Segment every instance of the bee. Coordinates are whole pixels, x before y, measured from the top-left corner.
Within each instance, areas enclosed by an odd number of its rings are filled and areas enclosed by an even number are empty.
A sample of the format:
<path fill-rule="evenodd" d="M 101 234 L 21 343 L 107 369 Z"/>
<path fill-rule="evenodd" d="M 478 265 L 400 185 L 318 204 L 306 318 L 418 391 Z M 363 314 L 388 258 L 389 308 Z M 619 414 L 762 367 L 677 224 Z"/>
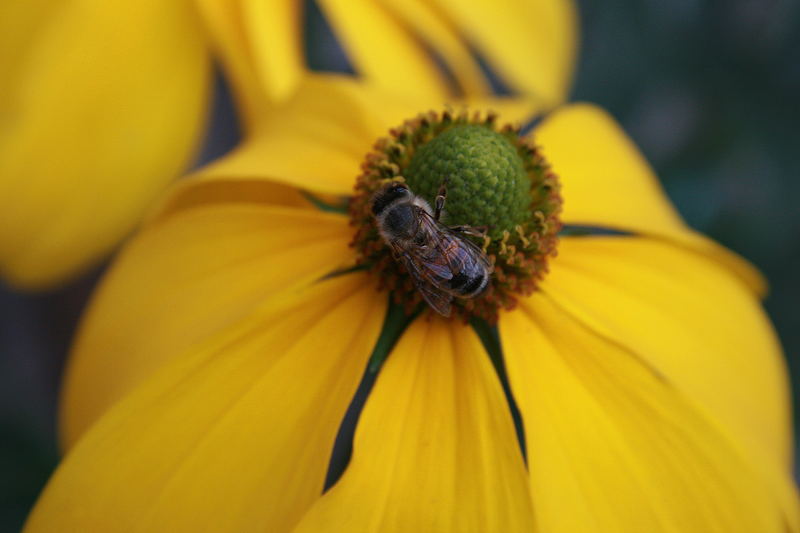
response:
<path fill-rule="evenodd" d="M 372 199 L 372 212 L 376 220 L 379 233 L 393 252 L 394 257 L 402 264 L 411 276 L 416 288 L 432 309 L 446 317 L 450 316 L 453 297 L 468 299 L 479 296 L 487 287 L 494 267 L 482 249 L 465 237 L 466 235 L 483 236 L 483 232 L 469 226 L 446 226 L 440 222 L 446 198 L 446 181 L 439 189 L 433 210 L 428 202 L 416 195 L 403 183 L 391 182 L 375 193 Z"/>

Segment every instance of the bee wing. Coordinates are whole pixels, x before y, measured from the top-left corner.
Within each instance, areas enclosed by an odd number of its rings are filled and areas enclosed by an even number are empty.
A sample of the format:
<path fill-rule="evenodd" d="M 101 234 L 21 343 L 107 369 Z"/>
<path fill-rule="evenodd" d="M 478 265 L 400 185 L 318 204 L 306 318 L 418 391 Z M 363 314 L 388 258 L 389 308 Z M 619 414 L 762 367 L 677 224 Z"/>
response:
<path fill-rule="evenodd" d="M 400 243 L 392 244 L 396 254 L 404 259 L 404 263 L 408 271 L 416 277 L 426 280 L 436 287 L 445 286 L 458 270 L 454 270 L 454 265 L 449 257 L 453 242 L 445 237 L 442 231 L 444 227 L 438 224 L 426 211 L 419 209 L 419 222 L 420 226 L 418 230 L 424 237 L 424 244 Z"/>
<path fill-rule="evenodd" d="M 429 229 L 431 244 L 437 248 L 438 256 L 443 259 L 443 263 L 439 266 L 447 269 L 449 273 L 445 279 L 449 280 L 456 274 L 462 271 L 467 261 L 475 261 L 481 263 L 490 274 L 493 270 L 493 266 L 483 250 L 476 244 L 466 237 L 435 221 L 429 213 L 422 211 L 421 222 Z M 470 252 L 466 257 L 464 253 L 456 253 L 454 249 L 466 249 Z"/>
<path fill-rule="evenodd" d="M 452 295 L 443 291 L 425 280 L 417 280 L 417 288 L 425 300 L 436 312 L 445 317 L 449 317 L 451 313 L 451 309 Z"/>
<path fill-rule="evenodd" d="M 445 317 L 449 317 L 451 313 L 451 306 L 452 296 L 430 280 L 446 276 L 445 280 L 451 278 L 452 274 L 446 266 L 432 263 L 424 258 L 417 250 L 394 245 L 395 253 L 411 276 L 415 286 L 428 304 L 437 312 Z"/>
<path fill-rule="evenodd" d="M 493 266 L 491 262 L 482 248 L 475 243 L 469 239 L 462 237 L 461 241 L 466 244 L 466 246 L 472 250 L 474 258 L 486 267 L 487 270 L 490 274 L 493 270 Z M 456 234 L 448 229 L 447 231 L 452 234 Z"/>

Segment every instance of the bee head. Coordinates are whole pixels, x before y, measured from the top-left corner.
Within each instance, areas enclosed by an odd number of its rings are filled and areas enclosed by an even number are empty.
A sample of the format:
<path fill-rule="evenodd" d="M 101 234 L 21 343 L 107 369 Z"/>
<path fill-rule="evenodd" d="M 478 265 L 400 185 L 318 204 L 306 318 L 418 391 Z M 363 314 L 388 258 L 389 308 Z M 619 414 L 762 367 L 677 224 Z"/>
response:
<path fill-rule="evenodd" d="M 372 213 L 377 216 L 387 207 L 396 201 L 411 196 L 411 192 L 405 184 L 397 182 L 393 182 L 381 189 L 373 196 L 372 205 Z"/>

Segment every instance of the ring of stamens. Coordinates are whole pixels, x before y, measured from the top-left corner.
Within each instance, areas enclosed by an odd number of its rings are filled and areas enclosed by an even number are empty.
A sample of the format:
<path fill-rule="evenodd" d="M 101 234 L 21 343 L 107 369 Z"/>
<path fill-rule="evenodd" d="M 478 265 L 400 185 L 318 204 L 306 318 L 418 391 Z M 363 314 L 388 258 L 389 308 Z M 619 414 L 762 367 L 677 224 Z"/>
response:
<path fill-rule="evenodd" d="M 349 206 L 350 223 L 356 229 L 351 245 L 356 251 L 357 261 L 379 277 L 380 287 L 391 291 L 395 302 L 411 313 L 422 300 L 410 276 L 395 258 L 378 232 L 371 210 L 371 201 L 375 193 L 390 181 L 404 181 L 412 191 L 432 204 L 441 175 L 420 175 L 419 168 L 430 168 L 420 164 L 421 157 L 431 160 L 431 149 L 424 149 L 425 145 L 441 150 L 430 142 L 438 138 L 437 146 L 450 137 L 462 138 L 461 130 L 483 142 L 494 143 L 485 152 L 492 155 L 499 148 L 506 160 L 520 169 L 518 175 L 512 175 L 513 184 L 497 183 L 498 176 L 491 172 L 496 161 L 480 161 L 481 145 L 477 145 L 478 159 L 468 159 L 468 165 L 482 168 L 481 172 L 462 171 L 456 180 L 459 186 L 478 192 L 469 196 L 463 195 L 456 206 L 446 205 L 445 225 L 489 226 L 485 238 L 473 241 L 484 249 L 495 268 L 486 291 L 476 298 L 464 299 L 454 298 L 452 315 L 466 321 L 474 315 L 495 324 L 500 309 L 513 309 L 519 297 L 531 294 L 547 272 L 548 259 L 556 254 L 562 201 L 558 179 L 535 146 L 527 139 L 521 137 L 519 128 L 509 125 L 497 126 L 495 113 L 456 113 L 448 110 L 439 113 L 433 111 L 421 114 L 390 130 L 389 135 L 378 140 L 363 162 Z M 439 163 L 437 156 L 457 158 L 462 165 L 465 154 L 446 150 L 433 154 L 434 166 Z M 455 195 L 448 192 L 448 204 L 453 204 Z M 494 194 L 494 190 L 505 191 L 502 198 Z M 447 161 L 442 161 L 443 168 L 450 168 Z"/>

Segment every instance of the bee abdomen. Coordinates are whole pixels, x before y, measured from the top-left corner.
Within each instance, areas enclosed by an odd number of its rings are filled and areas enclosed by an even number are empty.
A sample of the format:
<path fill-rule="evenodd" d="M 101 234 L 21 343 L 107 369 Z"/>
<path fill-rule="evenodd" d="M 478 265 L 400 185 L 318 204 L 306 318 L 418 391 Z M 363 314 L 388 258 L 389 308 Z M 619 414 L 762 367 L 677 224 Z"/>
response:
<path fill-rule="evenodd" d="M 487 278 L 484 272 L 466 273 L 462 271 L 455 274 L 450 281 L 450 287 L 457 295 L 464 297 L 473 297 L 480 293 L 485 287 L 487 283 Z"/>

